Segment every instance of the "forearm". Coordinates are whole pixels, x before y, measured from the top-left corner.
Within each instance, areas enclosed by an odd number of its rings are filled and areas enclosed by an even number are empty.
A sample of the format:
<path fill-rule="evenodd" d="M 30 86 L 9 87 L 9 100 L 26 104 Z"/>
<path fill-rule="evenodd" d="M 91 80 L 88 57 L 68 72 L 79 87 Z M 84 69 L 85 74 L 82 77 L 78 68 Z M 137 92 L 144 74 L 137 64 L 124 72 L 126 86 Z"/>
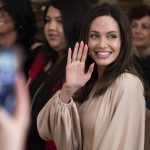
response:
<path fill-rule="evenodd" d="M 77 147 L 76 149 L 81 146 L 81 138 L 80 131 L 81 133 L 80 125 L 80 121 L 77 109 L 75 104 L 71 98 L 71 101 L 67 104 L 62 102 L 59 97 L 60 93 L 60 91 L 58 91 L 48 102 L 43 108 L 38 115 L 37 120 L 37 125 L 38 131 L 40 136 L 45 140 L 53 139 L 59 150 L 62 149 L 60 150 L 73 149 L 70 147 Z"/>

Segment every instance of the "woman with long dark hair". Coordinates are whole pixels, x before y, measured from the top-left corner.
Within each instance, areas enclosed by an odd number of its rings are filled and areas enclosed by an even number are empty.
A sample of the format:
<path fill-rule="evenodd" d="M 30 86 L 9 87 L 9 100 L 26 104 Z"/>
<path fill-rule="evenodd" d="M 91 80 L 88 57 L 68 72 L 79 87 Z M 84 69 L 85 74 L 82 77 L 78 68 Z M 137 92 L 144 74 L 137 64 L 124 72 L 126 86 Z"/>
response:
<path fill-rule="evenodd" d="M 129 21 L 127 17 L 117 6 L 105 3 L 100 5 L 99 5 L 90 10 L 84 22 L 80 38 L 81 42 L 77 42 L 73 51 L 69 48 L 66 70 L 66 79 L 61 90 L 58 91 L 48 102 L 39 113 L 37 120 L 37 125 L 38 131 L 41 137 L 46 140 L 51 139 L 55 141 L 56 145 L 59 150 L 72 150 L 70 149 L 79 150 L 142 150 L 144 147 L 144 134 L 145 112 L 145 102 L 143 81 L 135 67 L 133 61 L 133 48 L 132 33 Z"/>
<path fill-rule="evenodd" d="M 74 1 L 66 0 L 52 0 L 48 2 L 45 12 L 44 20 L 45 20 L 44 30 L 45 38 L 45 46 L 42 51 L 40 55 L 40 59 L 44 63 L 41 70 L 37 71 L 36 75 L 30 84 L 30 90 L 32 102 L 31 110 L 32 122 L 28 140 L 28 150 L 39 149 L 45 149 L 45 141 L 42 140 L 38 134 L 36 123 L 37 115 L 42 108 L 53 94 L 62 87 L 62 85 L 65 80 L 65 71 L 67 60 L 68 48 L 74 46 L 75 42 L 79 40 L 79 37 L 83 18 L 89 8 L 89 4 L 84 1 L 72 0 Z M 49 141 L 50 142 L 46 142 L 46 149 L 56 149 L 53 142 Z M 40 66 L 36 65 L 36 69 Z M 31 71 L 32 73 L 32 68 Z"/>

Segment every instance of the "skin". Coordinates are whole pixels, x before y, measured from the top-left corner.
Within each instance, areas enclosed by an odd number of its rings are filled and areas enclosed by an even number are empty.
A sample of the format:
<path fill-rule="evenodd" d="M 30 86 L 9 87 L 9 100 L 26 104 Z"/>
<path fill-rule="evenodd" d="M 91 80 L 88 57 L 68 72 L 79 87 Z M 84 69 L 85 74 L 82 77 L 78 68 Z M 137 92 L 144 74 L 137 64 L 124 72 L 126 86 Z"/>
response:
<path fill-rule="evenodd" d="M 136 19 L 132 21 L 132 29 L 133 33 L 134 41 L 135 46 L 140 47 L 144 47 L 148 45 L 149 45 L 150 41 L 149 42 L 150 38 L 150 17 L 148 16 L 146 16 L 140 19 Z"/>
<path fill-rule="evenodd" d="M 145 57 L 146 55 L 150 55 L 150 18 L 149 16 L 145 16 L 139 19 L 136 19 L 132 21 L 132 27 L 133 37 L 134 43 L 136 47 L 138 50 L 139 54 L 141 57 Z"/>
<path fill-rule="evenodd" d="M 76 91 L 87 83 L 87 82 L 91 77 L 93 71 L 94 65 L 95 64 L 90 65 L 88 70 L 85 74 L 85 62 L 87 55 L 88 47 L 89 45 L 89 51 L 91 56 L 96 63 L 99 72 L 103 72 L 106 66 L 110 64 L 116 60 L 120 52 L 121 39 L 120 36 L 120 31 L 119 27 L 117 23 L 112 17 L 108 16 L 99 16 L 93 20 L 91 24 L 89 33 L 88 46 L 83 43 L 82 41 L 79 45 L 79 43 L 76 43 L 73 53 L 72 55 L 72 49 L 69 49 L 68 56 L 68 60 L 66 70 L 66 81 L 64 84 L 60 94 L 60 98 L 62 102 L 67 103 L 68 103 L 71 98 Z M 98 73 L 99 77 L 99 79 L 103 77 Z"/>
<path fill-rule="evenodd" d="M 67 42 L 64 32 L 63 28 L 61 12 L 59 10 L 52 6 L 50 6 L 48 10 L 45 18 L 46 22 L 44 29 L 45 36 L 50 46 L 55 50 L 61 55 L 65 50 L 67 46 Z"/>
<path fill-rule="evenodd" d="M 16 41 L 17 37 L 17 32 L 15 28 L 15 24 L 13 18 L 8 14 L 10 13 L 6 12 L 3 8 L 0 8 L 0 44 L 4 46 L 4 47 L 8 47 L 10 46 Z"/>
<path fill-rule="evenodd" d="M 102 73 L 106 65 L 108 65 L 115 61 L 118 56 L 120 52 L 121 41 L 120 36 L 120 31 L 119 27 L 117 23 L 112 17 L 108 16 L 101 16 L 96 18 L 95 18 L 92 23 L 90 28 L 88 44 L 89 50 L 90 55 L 96 63 L 98 67 L 98 70 L 101 70 Z"/>
<path fill-rule="evenodd" d="M 14 112 L 15 113 L 11 115 L 2 108 L 0 108 L 0 141 L 1 149 L 6 150 L 23 150 L 24 148 L 25 143 L 26 139 L 26 135 L 27 135 L 30 122 L 29 112 L 30 107 L 29 102 L 29 98 L 28 91 L 25 85 L 25 80 L 23 76 L 19 74 L 17 78 L 15 90 L 16 96 L 16 107 Z"/>

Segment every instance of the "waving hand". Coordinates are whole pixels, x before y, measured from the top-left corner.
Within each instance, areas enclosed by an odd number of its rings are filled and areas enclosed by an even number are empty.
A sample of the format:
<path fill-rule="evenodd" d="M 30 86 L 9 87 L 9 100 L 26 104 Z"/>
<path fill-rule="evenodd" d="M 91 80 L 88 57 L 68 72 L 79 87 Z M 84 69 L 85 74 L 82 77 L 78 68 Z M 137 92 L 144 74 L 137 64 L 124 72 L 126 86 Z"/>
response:
<path fill-rule="evenodd" d="M 62 101 L 67 102 L 74 93 L 81 87 L 84 86 L 91 77 L 91 75 L 93 71 L 94 64 L 91 64 L 87 72 L 85 72 L 85 62 L 87 55 L 88 50 L 88 46 L 86 44 L 84 45 L 83 41 L 79 44 L 80 43 L 76 43 L 73 53 L 72 54 L 72 50 L 69 48 L 67 64 L 66 69 L 66 81 L 62 89 L 61 96 Z M 66 100 L 67 98 L 67 101 Z"/>

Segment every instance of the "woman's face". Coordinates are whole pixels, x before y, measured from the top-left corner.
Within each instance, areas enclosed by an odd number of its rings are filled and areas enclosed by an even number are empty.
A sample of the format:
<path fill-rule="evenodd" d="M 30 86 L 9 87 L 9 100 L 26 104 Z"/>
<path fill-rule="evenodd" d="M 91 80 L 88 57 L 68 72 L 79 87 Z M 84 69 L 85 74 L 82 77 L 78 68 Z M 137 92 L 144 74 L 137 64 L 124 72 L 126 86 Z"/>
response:
<path fill-rule="evenodd" d="M 88 43 L 90 56 L 92 57 L 92 58 L 96 63 L 99 69 L 104 69 L 105 67 L 106 66 L 110 64 L 116 60 L 120 52 L 121 43 L 120 30 L 117 22 L 110 16 L 98 16 L 100 17 L 96 17 L 92 22 L 90 27 Z"/>
<path fill-rule="evenodd" d="M 132 21 L 132 25 L 133 37 L 134 43 L 137 48 L 148 48 L 146 47 L 150 46 L 150 18 L 149 16 L 145 16 L 139 19 L 135 19 Z"/>
<path fill-rule="evenodd" d="M 4 8 L 2 2 L 0 4 L 0 35 L 6 35 L 10 33 L 15 31 L 15 23 L 13 19 L 10 15 Z"/>
<path fill-rule="evenodd" d="M 59 53 L 63 53 L 66 50 L 67 46 L 67 40 L 65 36 L 63 28 L 61 12 L 59 10 L 52 6 L 50 6 L 47 12 L 45 19 L 46 23 L 45 24 L 44 30 L 45 36 L 50 46 Z"/>

